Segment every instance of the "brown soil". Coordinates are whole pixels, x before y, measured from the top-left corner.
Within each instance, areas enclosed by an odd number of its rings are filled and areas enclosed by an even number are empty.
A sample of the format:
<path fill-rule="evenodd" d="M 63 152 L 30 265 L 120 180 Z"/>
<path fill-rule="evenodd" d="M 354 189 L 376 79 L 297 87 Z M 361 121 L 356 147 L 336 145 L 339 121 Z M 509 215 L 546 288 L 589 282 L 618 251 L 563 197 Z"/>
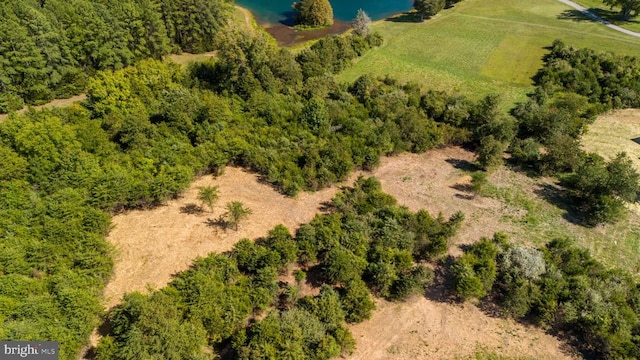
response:
<path fill-rule="evenodd" d="M 477 307 L 471 304 L 452 304 L 436 302 L 422 297 L 415 297 L 403 303 L 393 303 L 377 300 L 377 307 L 371 319 L 350 328 L 357 343 L 356 351 L 347 359 L 354 360 L 395 359 L 449 359 L 472 358 L 475 352 L 481 348 L 505 356 L 519 357 L 524 356 L 535 359 L 576 359 L 564 351 L 565 345 L 556 338 L 545 333 L 538 328 L 528 327 L 510 320 L 487 316 Z"/>
<path fill-rule="evenodd" d="M 504 207 L 500 201 L 493 199 L 473 196 L 469 190 L 471 177 L 465 173 L 463 169 L 473 169 L 474 154 L 456 147 L 451 147 L 420 154 L 407 154 L 382 159 L 381 164 L 373 173 L 381 182 L 384 191 L 394 196 L 400 204 L 406 206 L 413 211 L 425 209 L 435 216 L 439 213 L 447 217 L 460 210 L 465 214 L 465 220 L 461 228 L 451 241 L 450 253 L 457 256 L 460 252 L 458 245 L 472 243 L 482 237 L 489 237 L 499 230 L 509 232 L 510 225 L 499 220 Z"/>
<path fill-rule="evenodd" d="M 145 291 L 147 285 L 158 288 L 167 284 L 174 273 L 187 269 L 193 258 L 213 252 L 229 251 L 240 238 L 256 238 L 265 235 L 268 230 L 281 223 L 293 231 L 301 224 L 310 221 L 334 195 L 339 190 L 335 187 L 314 193 L 302 193 L 295 199 L 285 197 L 259 181 L 256 175 L 231 167 L 218 177 L 205 176 L 195 181 L 182 197 L 152 210 L 130 212 L 113 217 L 114 226 L 108 238 L 118 251 L 113 279 L 105 288 L 105 306 L 109 308 L 116 304 L 124 293 L 134 291 Z M 489 317 L 475 306 L 444 303 L 417 296 L 405 303 L 390 303 L 378 300 L 378 308 L 371 319 L 351 327 L 357 343 L 357 350 L 349 359 L 408 359 L 423 358 L 448 359 L 472 355 L 479 344 L 506 355 L 527 355 L 542 359 L 571 358 L 562 352 L 564 343 L 536 328 L 530 328 L 511 321 Z M 459 148 L 446 148 L 418 155 L 408 154 L 384 159 L 373 174 L 380 179 L 384 190 L 397 198 L 399 202 L 414 210 L 425 208 L 433 213 L 442 212 L 446 217 L 458 210 L 463 210 L 466 216 L 465 224 L 453 241 L 457 244 L 475 241 L 481 236 L 489 236 L 505 226 L 497 218 L 502 205 L 496 200 L 470 196 L 465 187 L 470 179 L 461 170 L 473 160 L 473 154 Z M 208 226 L 207 221 L 220 215 L 226 202 L 235 200 L 241 201 L 253 210 L 253 214 L 235 231 Z M 200 214 L 187 214 L 180 210 L 187 205 L 196 203 L 197 187 L 207 185 L 219 185 L 220 198 L 213 212 L 206 211 Z M 95 344 L 99 338 L 94 334 L 91 341 Z M 356 174 L 347 182 L 352 184 Z"/>
<path fill-rule="evenodd" d="M 216 178 L 205 176 L 195 181 L 190 188 L 183 193 L 181 198 L 168 202 L 162 206 L 151 210 L 137 210 L 112 217 L 114 226 L 108 237 L 108 241 L 114 245 L 117 251 L 113 278 L 104 289 L 105 305 L 108 309 L 118 303 L 124 293 L 134 291 L 145 291 L 147 285 L 157 288 L 164 286 L 171 280 L 173 274 L 187 269 L 194 258 L 206 255 L 211 252 L 222 252 L 229 251 L 237 241 L 243 238 L 253 239 L 266 235 L 267 231 L 282 223 L 293 232 L 300 225 L 309 221 L 318 213 L 322 212 L 323 203 L 330 201 L 338 189 L 334 187 L 313 193 L 302 193 L 295 199 L 287 197 L 277 192 L 269 185 L 259 182 L 257 176 L 238 168 L 227 167 L 223 175 Z M 240 223 L 237 231 L 230 229 L 225 230 L 210 223 L 224 213 L 224 205 L 230 201 L 240 201 L 252 210 L 252 214 L 246 221 Z M 197 199 L 198 186 L 218 185 L 220 196 L 212 212 L 207 209 L 199 214 L 191 214 L 184 212 L 183 208 L 191 204 L 200 205 Z"/>
<path fill-rule="evenodd" d="M 335 20 L 332 26 L 316 30 L 297 30 L 290 26 L 282 24 L 261 24 L 270 35 L 272 35 L 280 46 L 291 46 L 324 37 L 324 36 L 340 34 L 351 28 L 349 23 Z"/>

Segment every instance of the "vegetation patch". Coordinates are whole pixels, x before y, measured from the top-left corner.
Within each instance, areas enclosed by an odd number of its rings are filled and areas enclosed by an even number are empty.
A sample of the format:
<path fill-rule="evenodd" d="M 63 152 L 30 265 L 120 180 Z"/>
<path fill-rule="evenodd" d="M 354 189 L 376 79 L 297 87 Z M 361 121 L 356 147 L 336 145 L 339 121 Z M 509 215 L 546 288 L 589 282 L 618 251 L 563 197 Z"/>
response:
<path fill-rule="evenodd" d="M 640 55 L 640 40 L 617 32 L 590 21 L 575 22 L 568 19 L 562 19 L 560 15 L 569 8 L 556 0 L 544 0 L 533 3 L 513 0 L 471 0 L 458 3 L 453 8 L 444 10 L 433 19 L 420 23 L 389 20 L 376 22 L 372 28 L 385 38 L 385 44 L 362 58 L 354 65 L 340 74 L 339 80 L 352 81 L 363 74 L 384 75 L 391 74 L 400 81 L 415 81 L 428 88 L 461 93 L 477 99 L 490 93 L 499 93 L 503 97 L 505 110 L 515 103 L 524 99 L 526 93 L 532 90 L 530 83 L 524 83 L 525 74 L 534 75 L 541 64 L 541 58 L 549 45 L 558 38 L 574 46 L 631 55 Z M 514 67 L 514 58 L 507 56 L 505 46 L 512 43 L 512 36 L 518 39 L 518 48 L 524 49 L 515 59 L 521 64 Z M 506 72 L 499 69 L 511 69 Z"/>

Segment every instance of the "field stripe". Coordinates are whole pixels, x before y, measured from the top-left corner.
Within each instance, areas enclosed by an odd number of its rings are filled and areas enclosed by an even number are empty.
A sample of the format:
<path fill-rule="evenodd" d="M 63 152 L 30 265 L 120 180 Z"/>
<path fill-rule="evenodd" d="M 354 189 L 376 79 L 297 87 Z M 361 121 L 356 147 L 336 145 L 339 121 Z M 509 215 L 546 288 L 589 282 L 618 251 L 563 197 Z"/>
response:
<path fill-rule="evenodd" d="M 575 33 L 583 35 L 588 35 L 583 31 L 576 30 L 560 27 L 556 27 L 552 26 L 533 23 L 510 20 L 495 18 L 486 17 L 474 15 L 462 14 L 453 14 L 451 15 L 459 16 L 484 20 L 491 22 L 497 22 L 508 23 L 527 26 L 542 28 L 560 31 L 569 32 Z M 638 43 L 629 39 L 598 34 L 588 33 L 589 36 L 597 37 L 630 43 L 634 45 Z"/>

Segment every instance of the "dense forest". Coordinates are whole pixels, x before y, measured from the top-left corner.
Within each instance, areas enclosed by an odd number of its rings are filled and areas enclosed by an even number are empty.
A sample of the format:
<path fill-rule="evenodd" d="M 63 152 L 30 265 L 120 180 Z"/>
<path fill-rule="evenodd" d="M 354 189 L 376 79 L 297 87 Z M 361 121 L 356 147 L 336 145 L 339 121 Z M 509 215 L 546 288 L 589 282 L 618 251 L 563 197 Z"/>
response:
<path fill-rule="evenodd" d="M 343 68 L 348 60 L 380 41 L 379 36 L 326 38 L 295 57 L 263 38 L 230 33 L 227 40 L 229 60 L 197 65 L 183 71 L 179 66 L 154 60 L 143 60 L 135 67 L 97 73 L 87 86 L 87 101 L 83 106 L 13 115 L 0 124 L 0 152 L 3 164 L 0 182 L 1 199 L 0 293 L 1 339 L 55 339 L 61 343 L 61 359 L 72 359 L 86 339 L 101 312 L 100 293 L 111 273 L 113 253 L 104 238 L 109 229 L 109 214 L 126 208 L 152 206 L 179 193 L 198 174 L 217 171 L 228 164 L 238 164 L 254 169 L 283 191 L 292 195 L 303 189 L 316 189 L 341 179 L 357 167 L 375 167 L 380 155 L 409 150 L 422 151 L 443 143 L 443 129 L 419 111 L 419 88 L 367 78 L 349 86 L 337 84 L 328 74 Z M 320 70 L 319 60 L 331 69 L 314 77 Z"/>
<path fill-rule="evenodd" d="M 421 89 L 419 84 L 401 84 L 390 77 L 377 79 L 366 75 L 349 84 L 338 83 L 332 76 L 384 39 L 374 33 L 325 38 L 296 53 L 278 47 L 265 35 L 234 31 L 218 34 L 231 4 L 212 1 L 10 0 L 0 4 L 0 112 L 87 90 L 87 100 L 78 106 L 11 116 L 0 124 L 0 339 L 53 339 L 61 343 L 60 359 L 73 359 L 102 314 L 99 296 L 113 269 L 113 250 L 104 239 L 110 228 L 110 215 L 126 209 L 154 206 L 184 190 L 197 174 L 217 173 L 230 164 L 249 168 L 286 195 L 323 188 L 346 178 L 353 170 L 375 168 L 381 156 L 409 151 L 422 152 L 438 146 L 463 145 L 478 151 L 478 165 L 487 169 L 500 164 L 507 148 L 518 165 L 538 173 L 557 175 L 565 183 L 589 224 L 615 220 L 637 195 L 638 176 L 624 155 L 610 161 L 579 150 L 579 138 L 596 115 L 610 108 L 637 106 L 640 84 L 636 59 L 575 49 L 554 42 L 528 102 L 516 106 L 510 115 L 499 112 L 500 97 L 492 94 L 476 102 L 459 95 Z M 259 241 L 242 240 L 231 253 L 196 260 L 192 269 L 177 276 L 168 287 L 148 295 L 131 294 L 108 315 L 112 330 L 97 350 L 101 359 L 173 358 L 198 359 L 212 356 L 203 345 L 247 359 L 260 356 L 325 359 L 349 352 L 355 345 L 343 323 L 365 320 L 372 310 L 371 294 L 394 300 L 421 292 L 431 281 L 431 271 L 423 265 L 447 251 L 447 241 L 464 217 L 460 213 L 447 220 L 397 206 L 374 179 L 363 179 L 333 200 L 331 214 L 319 216 L 294 234 L 279 226 Z M 614 358 L 637 353 L 637 284 L 626 275 L 603 269 L 585 253 L 557 240 L 541 250 L 518 249 L 499 236 L 470 247 L 452 270 L 461 298 L 492 296 L 514 317 L 539 316 L 538 322 L 561 330 L 579 324 L 575 334 L 603 346 L 602 355 Z M 320 273 L 324 285 L 316 297 L 298 297 L 299 284 L 278 285 L 278 274 L 296 264 L 298 280 L 308 272 Z M 170 51 L 208 51 L 216 46 L 218 58 L 184 67 L 157 60 Z M 550 297 L 524 304 L 522 294 L 546 294 L 545 286 L 553 286 Z M 585 318 L 584 303 L 598 306 L 593 318 Z"/>
<path fill-rule="evenodd" d="M 36 105 L 44 103 L 54 98 L 64 98 L 80 93 L 97 70 L 120 69 L 146 58 L 160 59 L 170 52 L 205 52 L 214 48 L 217 33 L 226 23 L 232 8 L 232 2 L 225 0 L 9 0 L 0 2 L 0 114 L 22 108 L 23 104 Z"/>

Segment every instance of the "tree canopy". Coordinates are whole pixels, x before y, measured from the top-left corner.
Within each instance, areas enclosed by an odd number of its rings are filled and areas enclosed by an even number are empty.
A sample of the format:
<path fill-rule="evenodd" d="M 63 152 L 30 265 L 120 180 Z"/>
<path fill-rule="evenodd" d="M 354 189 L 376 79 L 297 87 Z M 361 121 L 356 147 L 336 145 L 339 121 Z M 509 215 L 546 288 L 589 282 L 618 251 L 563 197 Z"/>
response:
<path fill-rule="evenodd" d="M 333 23 L 333 10 L 329 1 L 330 0 L 301 0 L 294 3 L 294 9 L 297 11 L 295 19 L 296 24 L 309 27 L 331 26 Z"/>
<path fill-rule="evenodd" d="M 81 93 L 90 78 L 97 70 L 120 69 L 146 58 L 160 59 L 171 51 L 203 52 L 213 50 L 218 32 L 226 23 L 232 8 L 231 2 L 223 0 L 48 0 L 43 2 L 32 0 L 8 0 L 0 3 L 0 114 L 22 108 L 23 104 L 38 105 L 55 98 L 65 98 Z"/>
<path fill-rule="evenodd" d="M 628 20 L 631 18 L 637 17 L 640 13 L 640 0 L 603 0 L 605 5 L 609 5 L 612 9 L 615 7 L 619 7 L 620 11 L 619 15 L 622 20 Z"/>

